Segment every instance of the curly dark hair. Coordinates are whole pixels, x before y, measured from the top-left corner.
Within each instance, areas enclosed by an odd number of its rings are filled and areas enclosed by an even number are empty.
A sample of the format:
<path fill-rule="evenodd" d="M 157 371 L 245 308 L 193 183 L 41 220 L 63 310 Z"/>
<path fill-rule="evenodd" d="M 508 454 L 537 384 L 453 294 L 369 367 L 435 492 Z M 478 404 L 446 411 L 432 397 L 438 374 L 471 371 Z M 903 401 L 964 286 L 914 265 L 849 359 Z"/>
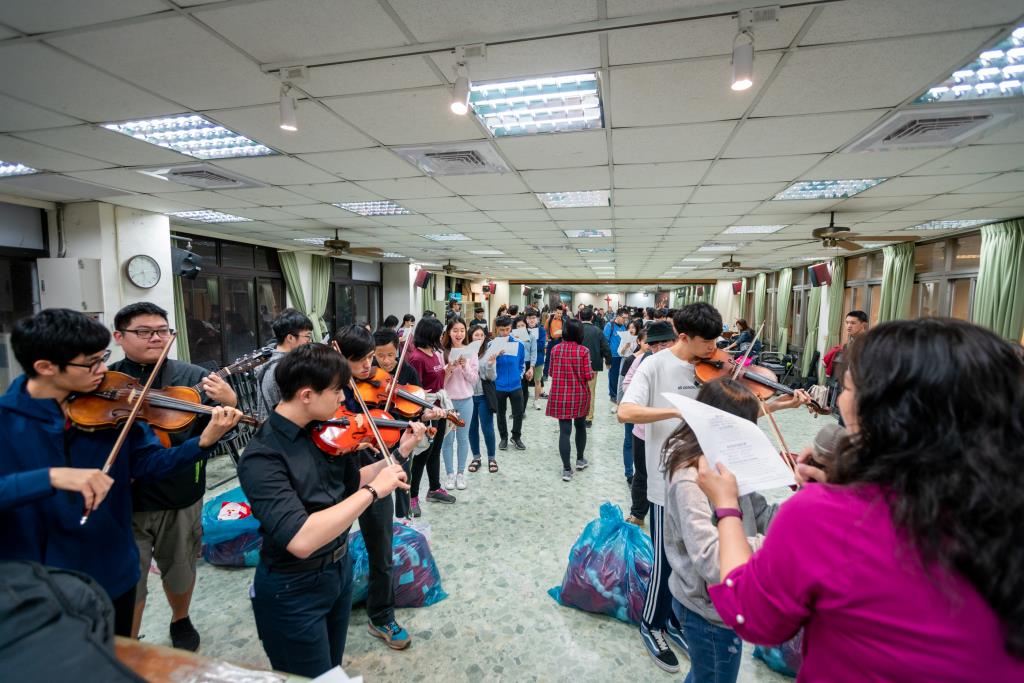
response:
<path fill-rule="evenodd" d="M 980 326 L 953 319 L 927 318 L 885 323 L 853 341 L 848 356 L 859 431 L 841 444 L 833 482 L 843 484 L 875 484 L 890 492 L 889 503 L 894 527 L 905 532 L 926 567 L 936 565 L 964 576 L 996 614 L 1004 630 L 1006 651 L 1018 658 L 1024 657 L 1024 458 L 1024 359 L 1019 348 Z"/>

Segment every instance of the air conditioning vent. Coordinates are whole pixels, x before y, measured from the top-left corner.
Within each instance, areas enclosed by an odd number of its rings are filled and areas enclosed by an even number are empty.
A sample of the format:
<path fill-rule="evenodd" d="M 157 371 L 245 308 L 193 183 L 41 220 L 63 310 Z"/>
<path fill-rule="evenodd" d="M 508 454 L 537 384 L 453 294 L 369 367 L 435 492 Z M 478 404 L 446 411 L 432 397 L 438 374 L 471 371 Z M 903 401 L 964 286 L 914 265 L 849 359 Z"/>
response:
<path fill-rule="evenodd" d="M 474 141 L 470 142 L 391 148 L 395 153 L 416 166 L 425 173 L 431 176 L 442 176 L 493 173 L 506 173 L 511 171 L 489 141 Z"/>
<path fill-rule="evenodd" d="M 966 143 L 997 127 L 1022 117 L 1022 108 L 1020 104 L 987 103 L 983 106 L 962 107 L 957 105 L 938 107 L 915 107 L 893 114 L 845 148 L 843 152 L 880 151 L 906 149 L 947 148 Z"/>
<path fill-rule="evenodd" d="M 265 185 L 244 176 L 229 172 L 209 164 L 195 164 L 193 165 L 140 170 L 141 173 L 184 185 L 206 190 L 252 188 Z"/>

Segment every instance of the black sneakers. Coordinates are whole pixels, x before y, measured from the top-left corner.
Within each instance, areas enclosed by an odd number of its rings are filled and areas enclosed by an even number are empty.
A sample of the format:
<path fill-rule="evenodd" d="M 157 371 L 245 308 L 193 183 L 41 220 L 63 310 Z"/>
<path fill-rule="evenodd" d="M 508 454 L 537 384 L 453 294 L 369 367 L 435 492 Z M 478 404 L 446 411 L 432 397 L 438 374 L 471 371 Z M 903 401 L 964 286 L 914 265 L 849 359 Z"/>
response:
<path fill-rule="evenodd" d="M 513 446 L 517 450 L 526 450 L 526 446 L 521 439 L 512 439 Z"/>
<path fill-rule="evenodd" d="M 184 618 L 170 623 L 169 629 L 173 647 L 194 652 L 198 650 L 200 643 L 200 635 L 191 622 L 189 617 Z"/>
<path fill-rule="evenodd" d="M 502 439 L 501 439 L 498 446 L 499 450 L 507 450 L 508 448 L 508 440 L 504 438 Z"/>
<path fill-rule="evenodd" d="M 669 646 L 665 638 L 665 631 L 658 629 L 650 629 L 646 624 L 641 624 L 640 629 L 641 637 L 647 651 L 658 667 L 667 672 L 674 673 L 679 672 L 679 662 L 676 656 Z"/>

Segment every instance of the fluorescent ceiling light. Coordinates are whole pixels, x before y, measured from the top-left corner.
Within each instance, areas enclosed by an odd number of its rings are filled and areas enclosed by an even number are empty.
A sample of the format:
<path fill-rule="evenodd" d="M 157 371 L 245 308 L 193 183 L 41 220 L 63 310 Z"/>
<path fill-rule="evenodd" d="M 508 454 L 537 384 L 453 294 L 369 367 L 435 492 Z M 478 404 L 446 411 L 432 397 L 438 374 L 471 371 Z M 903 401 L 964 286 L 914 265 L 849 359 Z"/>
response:
<path fill-rule="evenodd" d="M 711 258 L 699 257 L 688 257 L 680 259 L 681 263 L 689 262 L 696 263 L 706 263 L 715 260 Z"/>
<path fill-rule="evenodd" d="M 175 217 L 198 222 L 208 223 L 251 222 L 252 219 L 210 210 L 197 210 L 193 211 L 176 212 L 168 214 Z"/>
<path fill-rule="evenodd" d="M 786 227 L 786 225 L 740 225 L 733 226 L 724 231 L 722 234 L 765 234 L 774 233 Z"/>
<path fill-rule="evenodd" d="M 433 267 L 441 267 L 441 264 L 437 263 L 433 263 L 426 262 L 417 264 L 418 266 L 428 268 Z"/>
<path fill-rule="evenodd" d="M 546 208 L 572 208 L 595 207 L 609 207 L 609 190 L 588 190 L 586 191 L 558 192 L 536 193 L 538 198 Z"/>
<path fill-rule="evenodd" d="M 589 238 L 608 238 L 612 236 L 611 230 L 605 229 L 587 229 L 583 230 L 564 230 L 563 232 L 567 237 L 572 239 Z"/>
<path fill-rule="evenodd" d="M 521 260 L 509 259 L 500 259 L 493 261 L 494 263 L 505 264 L 525 264 L 526 262 Z"/>
<path fill-rule="evenodd" d="M 468 251 L 469 254 L 487 256 L 504 255 L 504 251 L 489 249 L 484 250 L 472 250 Z"/>
<path fill-rule="evenodd" d="M 596 73 L 583 73 L 573 75 L 471 84 L 470 103 L 477 117 L 495 137 L 598 128 L 603 126 L 603 113 Z"/>
<path fill-rule="evenodd" d="M 263 145 L 198 115 L 192 114 L 153 119 L 103 124 L 103 128 L 200 159 L 216 159 L 273 155 L 278 153 Z"/>
<path fill-rule="evenodd" d="M 696 266 L 688 266 L 676 265 L 671 267 L 671 270 L 691 270 L 696 268 Z"/>
<path fill-rule="evenodd" d="M 0 161 L 0 177 L 8 177 L 38 173 L 38 170 L 19 163 L 11 163 Z"/>
<path fill-rule="evenodd" d="M 434 241 L 466 241 L 472 239 L 465 235 L 460 233 L 446 233 L 444 234 L 433 234 L 421 235 L 423 238 Z"/>
<path fill-rule="evenodd" d="M 801 257 L 800 260 L 804 262 L 811 262 L 813 261 L 825 263 L 829 260 L 826 256 L 825 258 L 818 256 L 812 256 L 810 257 Z"/>
<path fill-rule="evenodd" d="M 614 259 L 586 259 L 587 264 L 588 263 L 609 263 L 614 262 Z"/>
<path fill-rule="evenodd" d="M 408 215 L 412 214 L 412 212 L 393 201 L 389 200 L 342 203 L 333 204 L 337 207 L 363 216 L 377 216 Z"/>
<path fill-rule="evenodd" d="M 966 219 L 962 220 L 935 220 L 913 226 L 906 229 L 911 230 L 950 230 L 967 228 L 986 224 L 994 222 L 997 219 Z"/>
<path fill-rule="evenodd" d="M 406 257 L 402 254 L 394 252 L 385 252 L 382 254 L 382 258 L 397 259 L 405 258 Z"/>
<path fill-rule="evenodd" d="M 975 60 L 957 69 L 947 78 L 931 87 L 913 102 L 922 104 L 940 102 L 1018 97 L 1023 94 L 1022 85 L 1024 78 L 1024 25 L 1015 29 L 1012 34 L 995 46 L 981 52 Z"/>
<path fill-rule="evenodd" d="M 732 252 L 746 245 L 746 243 L 739 242 L 737 243 L 731 243 L 727 244 L 719 243 L 709 243 L 697 249 L 702 252 Z"/>
<path fill-rule="evenodd" d="M 797 181 L 772 198 L 775 200 L 841 199 L 851 197 L 879 184 L 888 178 L 829 180 L 819 180 Z"/>
<path fill-rule="evenodd" d="M 582 254 L 612 253 L 615 250 L 611 247 L 594 247 L 590 248 L 576 248 L 577 253 Z"/>

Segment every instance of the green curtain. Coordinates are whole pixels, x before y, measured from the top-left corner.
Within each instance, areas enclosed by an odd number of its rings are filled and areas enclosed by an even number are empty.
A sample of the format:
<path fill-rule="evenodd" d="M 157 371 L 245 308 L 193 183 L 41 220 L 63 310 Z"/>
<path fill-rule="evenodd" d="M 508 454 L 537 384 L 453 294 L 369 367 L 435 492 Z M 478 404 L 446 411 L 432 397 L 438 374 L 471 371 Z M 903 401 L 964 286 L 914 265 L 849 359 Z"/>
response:
<path fill-rule="evenodd" d="M 974 322 L 989 328 L 1006 339 L 1013 341 L 1020 341 L 1024 332 L 1024 219 L 1016 219 L 983 227 L 979 271 L 975 292 L 973 315 Z"/>
<path fill-rule="evenodd" d="M 829 310 L 826 349 L 830 349 L 840 343 L 842 332 L 842 326 L 845 316 L 843 308 L 845 288 L 845 270 L 846 258 L 839 256 L 832 258 L 831 269 L 832 281 L 829 286 Z M 824 384 L 825 378 L 824 366 L 820 365 L 818 371 L 819 383 Z"/>
<path fill-rule="evenodd" d="M 311 302 L 308 314 L 313 324 L 313 338 L 316 342 L 324 339 L 327 332 L 327 323 L 323 316 L 326 311 L 330 286 L 331 269 L 332 265 L 330 257 L 314 254 L 311 258 L 311 277 L 312 283 Z"/>
<path fill-rule="evenodd" d="M 766 274 L 762 272 L 757 274 L 755 278 L 754 291 L 754 305 L 752 326 L 756 332 L 761 326 L 765 319 L 766 299 Z M 772 334 L 770 330 L 762 331 L 762 337 L 770 338 Z"/>
<path fill-rule="evenodd" d="M 736 316 L 737 319 L 741 319 L 745 318 L 745 312 L 747 293 L 747 286 L 748 282 L 746 277 L 741 277 L 741 287 L 738 300 L 738 312 Z"/>
<path fill-rule="evenodd" d="M 173 276 L 173 289 L 174 315 L 176 323 L 176 344 L 177 360 L 186 363 L 190 363 L 190 354 L 188 338 L 188 333 L 187 316 L 185 311 L 182 285 L 180 276 Z"/>
<path fill-rule="evenodd" d="M 287 292 L 293 307 L 299 311 L 304 312 L 308 310 L 305 303 L 305 299 L 298 269 L 296 253 L 288 251 L 278 251 L 279 261 L 284 278 Z"/>
<path fill-rule="evenodd" d="M 786 268 L 778 271 L 776 282 L 776 314 L 777 332 L 776 339 L 779 353 L 783 354 L 787 353 L 788 339 L 788 316 L 792 292 L 792 281 L 793 273 L 792 268 Z"/>
<path fill-rule="evenodd" d="M 914 261 L 914 244 L 909 241 L 888 246 L 883 249 L 883 271 L 878 318 L 879 323 L 893 320 L 906 319 L 909 315 L 915 270 Z"/>
<path fill-rule="evenodd" d="M 809 295 L 806 310 L 806 332 L 801 367 L 801 376 L 806 377 L 810 374 L 812 357 L 817 348 L 821 296 L 822 288 L 814 287 Z"/>

